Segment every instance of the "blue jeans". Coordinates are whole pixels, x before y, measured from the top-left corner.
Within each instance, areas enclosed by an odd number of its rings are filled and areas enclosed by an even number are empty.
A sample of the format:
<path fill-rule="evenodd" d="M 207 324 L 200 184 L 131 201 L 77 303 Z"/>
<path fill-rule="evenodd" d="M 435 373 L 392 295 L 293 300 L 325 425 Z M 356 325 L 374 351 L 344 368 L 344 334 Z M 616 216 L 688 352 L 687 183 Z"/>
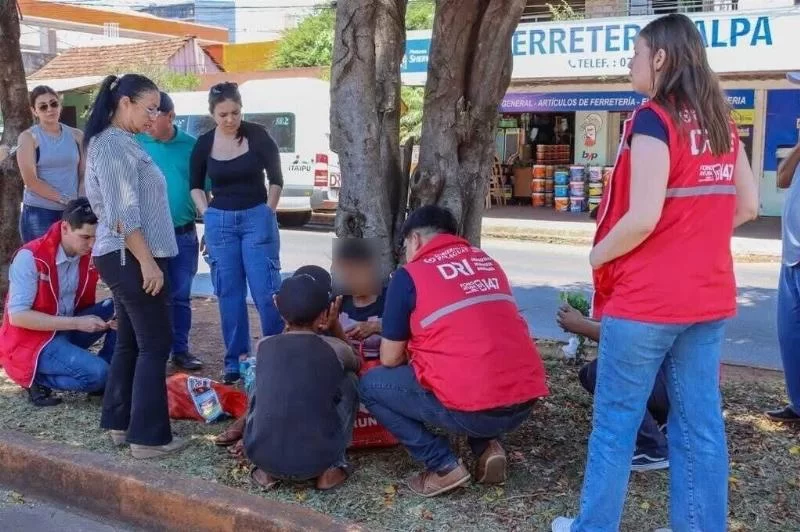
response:
<path fill-rule="evenodd" d="M 783 265 L 781 269 L 778 293 L 778 318 L 777 328 L 787 392 L 792 409 L 800 415 L 800 265 L 792 266 Z"/>
<path fill-rule="evenodd" d="M 52 225 L 62 219 L 63 211 L 25 205 L 23 205 L 19 223 L 19 232 L 23 245 L 42 236 L 47 232 Z"/>
<path fill-rule="evenodd" d="M 167 272 L 169 279 L 173 319 L 173 339 L 172 354 L 185 354 L 189 352 L 188 340 L 192 322 L 191 293 L 192 284 L 198 269 L 199 244 L 196 231 L 175 235 L 178 246 L 178 255 L 168 260 Z"/>
<path fill-rule="evenodd" d="M 619 529 L 627 488 L 637 431 L 645 413 L 646 405 L 660 367 L 664 364 L 670 405 L 668 420 L 671 528 L 677 532 L 725 531 L 727 521 L 728 457 L 719 386 L 719 369 L 725 322 L 719 321 L 686 325 L 663 325 L 604 317 L 601 326 L 601 337 L 593 421 L 582 494 L 580 515 L 572 527 L 573 532 L 615 531 Z"/>
<path fill-rule="evenodd" d="M 490 441 L 518 428 L 530 416 L 531 404 L 481 412 L 462 412 L 447 409 L 433 394 L 421 387 L 412 368 L 405 365 L 396 368 L 378 367 L 371 370 L 361 377 L 360 386 L 361 401 L 371 414 L 398 439 L 416 460 L 423 462 L 428 471 L 441 471 L 450 469 L 458 463 L 458 459 L 451 450 L 447 436 L 436 436 L 426 428 L 425 424 L 440 428 L 452 434 L 466 435 L 473 454 L 480 456 L 486 449 Z"/>
<path fill-rule="evenodd" d="M 116 331 L 110 330 L 106 332 L 90 333 L 71 331 L 57 333 L 53 339 L 42 351 L 39 357 L 35 381 L 39 384 L 53 389 L 80 392 L 96 392 L 104 389 L 116 341 Z M 114 315 L 113 300 L 107 299 L 77 313 L 76 316 L 94 315 L 106 321 L 110 320 Z M 104 345 L 96 356 L 87 350 L 105 335 Z"/>
<path fill-rule="evenodd" d="M 249 284 L 250 293 L 260 316 L 262 335 L 267 336 L 281 333 L 284 327 L 283 321 L 274 304 L 273 298 L 280 286 L 280 238 L 275 214 L 265 203 L 242 211 L 227 211 L 211 208 L 207 209 L 204 217 L 206 242 L 214 287 L 220 310 L 223 339 L 226 349 L 224 364 L 225 372 L 239 373 L 239 357 L 250 353 L 251 345 L 247 304 L 247 292 Z"/>
<path fill-rule="evenodd" d="M 644 454 L 654 458 L 668 458 L 667 438 L 659 427 L 668 423 L 669 401 L 666 385 L 666 376 L 663 366 L 659 369 L 654 386 L 648 400 L 645 415 L 637 433 L 636 446 L 636 454 Z M 591 394 L 595 394 L 597 374 L 597 360 L 595 359 L 582 367 L 579 373 L 579 379 L 583 387 Z"/>

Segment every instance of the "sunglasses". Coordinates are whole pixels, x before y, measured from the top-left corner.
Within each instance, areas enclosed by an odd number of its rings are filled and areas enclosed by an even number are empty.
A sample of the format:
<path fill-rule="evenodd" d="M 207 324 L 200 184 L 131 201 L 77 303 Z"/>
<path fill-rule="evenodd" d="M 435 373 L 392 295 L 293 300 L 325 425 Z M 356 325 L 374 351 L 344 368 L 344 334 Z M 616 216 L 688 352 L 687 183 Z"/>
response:
<path fill-rule="evenodd" d="M 40 112 L 44 112 L 48 110 L 48 108 L 52 109 L 56 109 L 60 107 L 60 103 L 58 101 L 54 100 L 50 102 L 42 104 L 37 107 Z"/>
<path fill-rule="evenodd" d="M 228 92 L 232 92 L 238 90 L 238 83 L 234 82 L 223 82 L 213 86 L 210 90 L 211 95 L 219 95 Z"/>

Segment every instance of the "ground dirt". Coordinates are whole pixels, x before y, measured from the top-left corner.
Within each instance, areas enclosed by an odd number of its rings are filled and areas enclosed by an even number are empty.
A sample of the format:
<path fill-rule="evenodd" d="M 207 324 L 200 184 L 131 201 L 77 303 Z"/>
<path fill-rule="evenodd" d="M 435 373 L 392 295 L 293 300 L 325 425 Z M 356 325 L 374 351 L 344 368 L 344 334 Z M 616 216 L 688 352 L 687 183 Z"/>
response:
<path fill-rule="evenodd" d="M 551 396 L 537 404 L 529 420 L 515 433 L 510 435 L 506 444 L 510 460 L 510 478 L 503 487 L 474 486 L 434 499 L 417 498 L 405 486 L 403 480 L 418 471 L 418 467 L 401 448 L 351 452 L 356 471 L 343 487 L 331 493 L 320 493 L 308 485 L 289 485 L 264 494 L 250 484 L 247 467 L 236 463 L 225 451 L 214 446 L 213 437 L 225 428 L 226 423 L 208 425 L 183 421 L 173 423 L 176 434 L 192 437 L 194 444 L 180 455 L 152 462 L 166 473 L 191 475 L 278 500 L 307 506 L 332 515 L 357 521 L 375 530 L 428 531 L 549 530 L 549 523 L 556 515 L 574 515 L 577 509 L 591 418 L 591 398 L 579 385 L 576 365 L 563 361 L 557 344 L 540 340 L 539 346 L 547 367 Z M 781 373 L 725 365 L 722 384 L 730 449 L 730 531 L 800 531 L 800 431 L 768 422 L 760 412 L 785 402 Z M 0 373 L 0 427 L 20 431 L 36 437 L 118 456 L 121 461 L 131 460 L 128 449 L 116 450 L 98 426 L 100 404 L 78 394 L 64 394 L 65 404 L 44 410 L 31 407 L 22 391 Z M 644 532 L 668 525 L 667 473 L 663 472 L 633 473 L 623 523 L 624 531 Z M 191 344 L 195 354 L 206 362 L 206 368 L 198 374 L 220 379 L 223 352 L 216 301 L 196 298 Z M 453 439 L 454 447 L 470 466 L 474 463 L 463 440 Z M 252 310 L 251 325 L 258 323 Z"/>

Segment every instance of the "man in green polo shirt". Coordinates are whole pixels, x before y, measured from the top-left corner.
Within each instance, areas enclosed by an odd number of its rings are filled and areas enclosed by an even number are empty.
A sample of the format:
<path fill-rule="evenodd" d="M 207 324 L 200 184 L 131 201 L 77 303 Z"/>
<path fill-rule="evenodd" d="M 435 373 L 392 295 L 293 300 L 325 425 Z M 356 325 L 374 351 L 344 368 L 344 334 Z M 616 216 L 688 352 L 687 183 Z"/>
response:
<path fill-rule="evenodd" d="M 187 370 L 196 370 L 203 366 L 202 362 L 189 352 L 188 339 L 192 319 L 191 302 L 191 287 L 198 268 L 199 244 L 195 225 L 196 209 L 190 194 L 189 161 L 196 139 L 174 126 L 175 113 L 172 99 L 162 91 L 158 113 L 147 134 L 138 134 L 136 138 L 163 173 L 166 179 L 169 206 L 180 254 L 169 260 L 167 271 L 172 301 L 173 315 L 173 338 L 172 361 L 174 365 Z"/>

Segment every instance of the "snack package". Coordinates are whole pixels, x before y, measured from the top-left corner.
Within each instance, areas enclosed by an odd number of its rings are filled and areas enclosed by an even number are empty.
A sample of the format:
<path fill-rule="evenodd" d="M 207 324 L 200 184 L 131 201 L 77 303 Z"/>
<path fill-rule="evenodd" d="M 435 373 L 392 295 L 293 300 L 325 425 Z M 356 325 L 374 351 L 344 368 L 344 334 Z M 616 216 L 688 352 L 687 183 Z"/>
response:
<path fill-rule="evenodd" d="M 171 419 L 185 419 L 201 421 L 208 423 L 218 420 L 225 414 L 234 418 L 238 418 L 246 414 L 248 402 L 246 394 L 242 391 L 206 378 L 200 378 L 178 373 L 167 378 L 167 386 L 169 413 Z"/>
<path fill-rule="evenodd" d="M 223 410 L 216 392 L 213 388 L 211 379 L 190 376 L 187 380 L 187 387 L 190 395 L 198 412 L 207 424 L 215 421 L 224 414 Z"/>

